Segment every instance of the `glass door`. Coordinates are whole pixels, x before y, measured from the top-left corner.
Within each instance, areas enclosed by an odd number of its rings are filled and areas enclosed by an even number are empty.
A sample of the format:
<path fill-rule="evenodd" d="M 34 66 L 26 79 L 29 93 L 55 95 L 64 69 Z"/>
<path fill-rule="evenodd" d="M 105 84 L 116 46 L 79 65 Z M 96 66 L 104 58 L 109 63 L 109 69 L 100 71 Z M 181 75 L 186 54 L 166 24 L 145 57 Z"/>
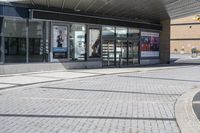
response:
<path fill-rule="evenodd" d="M 102 44 L 102 54 L 103 62 L 103 66 L 109 66 L 107 67 L 111 66 L 115 66 L 115 42 L 112 40 L 104 40 Z"/>
<path fill-rule="evenodd" d="M 127 40 L 117 40 L 116 43 L 116 66 L 127 66 L 128 65 L 127 58 L 128 54 L 127 51 L 128 53 Z"/>
<path fill-rule="evenodd" d="M 128 42 L 128 65 L 134 65 L 139 63 L 139 46 L 138 48 L 139 41 L 137 40 L 132 40 Z"/>

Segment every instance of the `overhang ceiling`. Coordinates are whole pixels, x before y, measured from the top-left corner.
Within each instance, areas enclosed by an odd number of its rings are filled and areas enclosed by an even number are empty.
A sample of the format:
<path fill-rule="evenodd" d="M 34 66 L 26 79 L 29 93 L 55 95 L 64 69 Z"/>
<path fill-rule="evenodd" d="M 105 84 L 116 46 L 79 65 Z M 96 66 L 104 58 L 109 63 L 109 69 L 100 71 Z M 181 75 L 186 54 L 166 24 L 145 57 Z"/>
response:
<path fill-rule="evenodd" d="M 130 20 L 141 20 L 158 22 L 162 20 L 190 15 L 200 13 L 200 2 L 197 1 L 199 0 L 6 0 L 12 4 L 12 2 L 26 4 L 32 7 L 37 8 L 56 8 L 61 10 L 62 11 L 68 11 L 70 10 L 79 13 L 89 14 L 102 16 L 111 17 L 122 18 Z"/>

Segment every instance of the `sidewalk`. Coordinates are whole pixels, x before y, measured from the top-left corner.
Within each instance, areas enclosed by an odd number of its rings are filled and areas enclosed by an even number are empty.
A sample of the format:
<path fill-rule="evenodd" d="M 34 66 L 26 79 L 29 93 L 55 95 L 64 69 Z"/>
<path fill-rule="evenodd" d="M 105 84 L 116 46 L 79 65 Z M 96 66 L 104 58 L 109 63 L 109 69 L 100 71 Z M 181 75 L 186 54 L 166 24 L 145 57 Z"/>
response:
<path fill-rule="evenodd" d="M 193 109 L 196 115 L 200 122 L 200 91 L 194 96 L 193 101 Z M 199 122 L 199 124 L 200 124 L 200 123 Z"/>
<path fill-rule="evenodd" d="M 35 133 L 39 132 L 46 133 L 178 133 L 180 132 L 175 115 L 175 104 L 181 95 L 187 91 L 189 91 L 196 86 L 200 86 L 200 66 L 196 65 L 172 66 L 125 68 L 74 70 L 44 72 L 36 73 L 29 73 L 10 75 L 6 75 L 0 76 L 0 84 L 3 87 L 0 90 L 0 133 Z M 5 88 L 10 85 L 9 89 Z"/>
<path fill-rule="evenodd" d="M 200 88 L 196 87 L 192 88 L 194 89 L 189 90 L 180 97 L 176 103 L 175 110 L 175 111 L 177 122 L 179 126 L 182 133 L 200 133 Z"/>

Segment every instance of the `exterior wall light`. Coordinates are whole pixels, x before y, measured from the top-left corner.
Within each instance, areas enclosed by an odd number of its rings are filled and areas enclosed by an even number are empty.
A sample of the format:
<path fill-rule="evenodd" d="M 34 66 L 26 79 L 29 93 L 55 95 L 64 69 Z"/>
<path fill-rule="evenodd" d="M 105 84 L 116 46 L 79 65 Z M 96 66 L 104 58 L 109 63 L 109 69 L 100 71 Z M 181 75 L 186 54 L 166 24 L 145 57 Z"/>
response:
<path fill-rule="evenodd" d="M 194 18 L 194 20 L 199 21 L 200 23 L 200 15 L 196 15 Z M 200 1 L 200 0 L 199 0 L 199 1 Z"/>

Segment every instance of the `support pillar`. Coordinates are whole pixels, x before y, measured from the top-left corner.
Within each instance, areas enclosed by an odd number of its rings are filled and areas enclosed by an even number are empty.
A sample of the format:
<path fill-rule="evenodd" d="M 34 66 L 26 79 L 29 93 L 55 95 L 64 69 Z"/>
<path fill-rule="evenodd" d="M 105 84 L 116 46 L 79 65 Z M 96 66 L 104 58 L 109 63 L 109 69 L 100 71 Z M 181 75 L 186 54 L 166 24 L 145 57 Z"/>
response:
<path fill-rule="evenodd" d="M 161 21 L 162 26 L 162 30 L 160 36 L 160 63 L 163 64 L 169 64 L 170 62 L 170 19 L 168 20 Z"/>

